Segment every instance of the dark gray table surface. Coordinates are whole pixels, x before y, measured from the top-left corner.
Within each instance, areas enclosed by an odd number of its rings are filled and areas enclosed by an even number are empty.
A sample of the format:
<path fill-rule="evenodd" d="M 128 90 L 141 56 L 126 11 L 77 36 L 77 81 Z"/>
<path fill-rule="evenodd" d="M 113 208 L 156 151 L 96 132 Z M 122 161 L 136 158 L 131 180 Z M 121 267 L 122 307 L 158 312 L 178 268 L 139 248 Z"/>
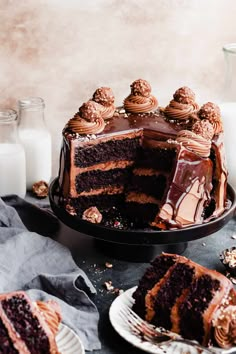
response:
<path fill-rule="evenodd" d="M 114 287 L 125 290 L 137 285 L 140 278 L 149 264 L 147 263 L 140 263 L 117 259 L 113 258 L 103 251 L 102 246 L 98 247 L 96 240 L 92 237 L 82 234 L 77 231 L 73 230 L 60 222 L 59 230 L 55 236 L 55 239 L 69 248 L 76 262 L 86 273 L 97 290 L 97 294 L 92 299 L 97 306 L 100 314 L 99 329 L 99 334 L 102 345 L 102 351 L 93 351 L 94 354 L 118 354 L 122 353 L 137 354 L 144 352 L 135 348 L 120 337 L 112 327 L 109 321 L 109 307 L 117 295 L 108 291 L 104 287 L 104 282 L 111 280 Z M 236 219 L 235 217 L 219 231 L 211 235 L 189 243 L 183 255 L 204 266 L 224 273 L 224 268 L 219 259 L 219 253 L 226 248 L 236 246 L 236 240 L 232 236 L 236 235 Z M 105 265 L 106 261 L 114 265 L 109 270 Z M 35 202 L 35 199 L 29 198 L 26 199 L 31 202 Z M 45 201 L 41 201 L 41 206 L 45 205 Z M 116 247 L 116 244 L 111 244 L 111 247 Z"/>

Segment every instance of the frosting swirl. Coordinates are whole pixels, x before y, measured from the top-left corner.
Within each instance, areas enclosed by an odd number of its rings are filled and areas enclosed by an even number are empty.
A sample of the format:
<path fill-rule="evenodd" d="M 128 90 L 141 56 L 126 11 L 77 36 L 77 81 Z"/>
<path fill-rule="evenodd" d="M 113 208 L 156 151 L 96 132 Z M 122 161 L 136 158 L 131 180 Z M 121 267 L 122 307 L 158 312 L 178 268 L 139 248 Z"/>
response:
<path fill-rule="evenodd" d="M 131 89 L 131 94 L 127 97 L 125 98 L 124 103 L 124 107 L 127 112 L 136 113 L 146 113 L 154 111 L 157 107 L 158 106 L 158 102 L 156 98 L 152 95 L 151 94 L 151 87 L 149 83 L 145 80 L 139 79 L 135 81 L 130 85 Z"/>
<path fill-rule="evenodd" d="M 210 154 L 211 145 L 211 141 L 206 139 L 203 137 L 193 132 L 186 130 L 181 130 L 178 134 L 176 140 L 177 142 L 181 144 L 187 149 L 194 152 L 198 155 L 202 157 L 208 157 Z"/>
<path fill-rule="evenodd" d="M 152 95 L 151 95 L 148 97 L 130 94 L 124 101 L 124 107 L 126 111 L 134 113 L 144 113 L 153 111 L 157 108 L 158 104 L 158 102 L 156 98 Z"/>
<path fill-rule="evenodd" d="M 169 104 L 165 109 L 164 112 L 166 116 L 170 119 L 175 120 L 187 120 L 191 114 L 192 114 L 196 113 L 199 107 L 197 103 L 195 102 L 194 102 L 187 104 L 182 103 L 178 102 L 175 100 L 171 100 Z"/>
<path fill-rule="evenodd" d="M 236 344 L 236 306 L 230 305 L 222 310 L 220 314 L 213 325 L 214 325 L 214 336 L 216 341 L 221 348 L 229 348 Z"/>
<path fill-rule="evenodd" d="M 53 335 L 56 335 L 57 331 L 58 333 L 58 328 L 61 321 L 61 312 L 59 306 L 55 301 L 51 300 L 50 300 L 46 302 L 38 301 L 36 302 L 37 306 L 42 313 L 44 318 L 50 329 Z"/>
<path fill-rule="evenodd" d="M 115 110 L 116 109 L 114 105 L 113 104 L 109 106 L 103 106 L 101 105 L 100 113 L 103 119 L 105 119 L 112 118 L 114 114 Z"/>
<path fill-rule="evenodd" d="M 207 102 L 207 103 L 203 105 L 200 109 L 198 113 L 199 118 L 202 119 L 207 119 L 213 125 L 215 134 L 218 134 L 223 131 L 223 124 L 221 118 L 221 114 L 219 106 L 211 102 Z"/>
<path fill-rule="evenodd" d="M 105 127 L 105 123 L 102 117 L 101 116 L 94 121 L 88 121 L 82 118 L 78 115 L 76 115 L 76 116 L 68 121 L 66 128 L 75 133 L 77 133 L 82 135 L 93 134 L 97 134 L 103 131 Z"/>

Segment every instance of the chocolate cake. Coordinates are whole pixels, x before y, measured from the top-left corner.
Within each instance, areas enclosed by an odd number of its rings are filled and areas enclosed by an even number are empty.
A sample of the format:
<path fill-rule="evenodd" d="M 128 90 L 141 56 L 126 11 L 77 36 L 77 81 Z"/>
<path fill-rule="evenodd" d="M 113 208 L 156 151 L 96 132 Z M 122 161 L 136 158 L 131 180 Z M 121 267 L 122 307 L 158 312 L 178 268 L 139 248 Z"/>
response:
<path fill-rule="evenodd" d="M 30 354 L 59 354 L 55 340 L 55 336 L 61 319 L 59 306 L 53 301 L 32 303 L 28 296 L 23 292 L 19 291 L 17 292 L 9 293 L 0 295 L 0 353 L 7 354 Z"/>
<path fill-rule="evenodd" d="M 224 276 L 217 272 L 203 267 L 182 256 L 163 253 L 154 260 L 141 279 L 137 288 L 133 295 L 134 301 L 133 310 L 140 316 L 154 325 L 181 334 L 184 338 L 196 340 L 201 344 L 206 345 L 215 341 L 222 347 L 227 347 L 236 343 L 236 293 L 231 282 Z M 223 319 L 227 312 L 228 333 L 225 325 L 224 330 L 224 338 L 229 338 L 223 341 L 222 328 Z M 231 318 L 229 315 L 230 308 Z"/>
<path fill-rule="evenodd" d="M 223 213 L 225 209 L 226 198 L 227 172 L 224 159 L 223 131 L 219 107 L 209 102 L 199 109 L 194 92 L 185 86 L 176 91 L 170 104 L 164 109 L 158 107 L 158 102 L 151 92 L 151 87 L 147 81 L 139 79 L 132 83 L 130 95 L 125 99 L 123 107 L 115 109 L 114 96 L 110 88 L 102 87 L 93 94 L 92 99 L 82 105 L 73 118 L 69 120 L 63 131 L 63 140 L 60 158 L 59 183 L 60 203 L 70 214 L 82 216 L 89 207 L 96 207 L 102 215 L 109 214 L 109 209 L 114 207 L 136 226 L 149 226 L 161 229 L 181 228 L 204 222 Z M 100 222 L 105 222 L 103 217 Z"/>

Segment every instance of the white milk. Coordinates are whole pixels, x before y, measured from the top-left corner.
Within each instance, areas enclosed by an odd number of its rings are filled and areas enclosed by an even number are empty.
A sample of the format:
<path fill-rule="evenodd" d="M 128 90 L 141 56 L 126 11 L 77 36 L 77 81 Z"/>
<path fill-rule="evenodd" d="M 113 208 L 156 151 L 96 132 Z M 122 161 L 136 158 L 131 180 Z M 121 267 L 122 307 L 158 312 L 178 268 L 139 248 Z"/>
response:
<path fill-rule="evenodd" d="M 220 104 L 220 107 L 224 126 L 224 130 L 225 138 L 224 138 L 226 154 L 227 165 L 229 173 L 229 177 L 228 180 L 231 185 L 236 189 L 236 102 L 227 102 Z"/>
<path fill-rule="evenodd" d="M 19 135 L 22 145 L 24 146 L 26 158 L 26 183 L 27 189 L 31 190 L 34 183 L 43 180 L 48 183 L 49 183 L 51 176 L 51 168 L 52 170 L 51 161 L 51 138 L 50 133 L 45 130 L 21 129 L 19 129 Z"/>
<path fill-rule="evenodd" d="M 9 194 L 16 194 L 24 199 L 26 192 L 26 177 L 25 156 L 24 149 L 20 144 L 16 144 L 0 143 L 0 195 L 3 196 Z"/>

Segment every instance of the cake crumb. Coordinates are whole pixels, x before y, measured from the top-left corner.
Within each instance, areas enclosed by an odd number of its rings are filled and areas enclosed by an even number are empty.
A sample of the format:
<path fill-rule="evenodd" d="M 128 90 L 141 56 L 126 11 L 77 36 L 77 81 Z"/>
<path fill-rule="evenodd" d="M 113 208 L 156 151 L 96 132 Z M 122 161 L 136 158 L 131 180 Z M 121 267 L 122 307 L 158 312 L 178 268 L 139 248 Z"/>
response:
<path fill-rule="evenodd" d="M 32 191 L 34 195 L 38 198 L 46 198 L 48 195 L 49 189 L 48 185 L 45 181 L 41 180 L 41 181 L 34 183 L 32 187 Z"/>
<path fill-rule="evenodd" d="M 110 269 L 110 268 L 114 267 L 112 266 L 114 265 L 108 262 L 106 262 L 105 265 L 105 267 Z"/>
<path fill-rule="evenodd" d="M 66 208 L 66 210 L 69 214 L 73 216 L 77 215 L 75 208 L 71 205 L 69 204 L 67 204 L 65 208 Z"/>
<path fill-rule="evenodd" d="M 236 234 L 234 234 L 230 237 L 233 239 L 236 239 Z"/>
<path fill-rule="evenodd" d="M 205 247 L 206 245 L 205 241 L 204 243 L 203 241 L 202 246 Z"/>
<path fill-rule="evenodd" d="M 82 219 L 88 221 L 92 223 L 100 223 L 102 220 L 102 215 L 97 208 L 98 207 L 93 206 L 87 209 L 83 212 Z"/>
<path fill-rule="evenodd" d="M 113 287 L 112 282 L 110 279 L 109 281 L 105 281 L 103 285 L 106 289 L 106 290 L 110 292 L 114 291 L 114 285 Z"/>

